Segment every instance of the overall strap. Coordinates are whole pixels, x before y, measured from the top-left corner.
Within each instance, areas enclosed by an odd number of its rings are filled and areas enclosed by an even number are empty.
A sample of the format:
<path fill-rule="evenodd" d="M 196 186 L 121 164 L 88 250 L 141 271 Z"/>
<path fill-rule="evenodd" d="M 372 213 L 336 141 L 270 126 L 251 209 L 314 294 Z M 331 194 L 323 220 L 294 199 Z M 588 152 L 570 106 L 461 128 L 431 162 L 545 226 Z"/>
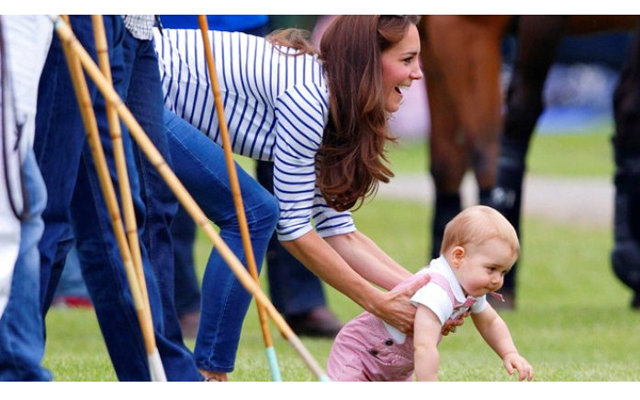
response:
<path fill-rule="evenodd" d="M 449 296 L 451 301 L 454 308 L 460 303 L 456 299 L 449 282 L 442 274 L 434 272 L 428 272 L 428 274 L 431 278 L 429 282 L 437 285 L 444 289 Z"/>

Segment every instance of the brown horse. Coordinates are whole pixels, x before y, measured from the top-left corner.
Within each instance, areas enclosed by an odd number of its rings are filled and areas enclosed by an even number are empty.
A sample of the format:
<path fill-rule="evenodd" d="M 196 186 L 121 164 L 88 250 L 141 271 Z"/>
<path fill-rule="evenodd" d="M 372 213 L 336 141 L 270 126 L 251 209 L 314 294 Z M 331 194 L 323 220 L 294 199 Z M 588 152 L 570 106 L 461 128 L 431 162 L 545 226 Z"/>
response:
<path fill-rule="evenodd" d="M 488 194 L 495 182 L 499 143 L 499 135 L 502 123 L 502 96 L 500 88 L 501 43 L 512 16 L 444 16 L 424 16 L 421 21 L 422 58 L 429 99 L 431 130 L 429 138 L 430 170 L 435 186 L 435 206 L 432 232 L 433 236 L 432 256 L 438 256 L 444 225 L 461 210 L 459 190 L 463 177 L 471 166 L 478 183 L 481 195 L 480 203 L 487 203 Z"/>
<path fill-rule="evenodd" d="M 503 97 L 500 84 L 501 44 L 505 33 L 517 23 L 519 40 L 518 57 L 509 96 L 506 130 L 518 130 L 528 145 L 536 121 L 542 112 L 542 88 L 559 42 L 562 36 L 632 28 L 638 23 L 635 16 L 524 16 L 517 18 L 510 16 L 429 16 L 422 19 L 421 27 L 424 69 L 429 95 L 430 114 L 432 123 L 429 145 L 431 160 L 430 170 L 435 184 L 436 197 L 432 227 L 432 256 L 438 256 L 444 226 L 461 208 L 459 189 L 463 178 L 469 167 L 473 170 L 479 189 L 479 203 L 494 205 L 491 194 L 496 181 L 500 148 L 500 135 L 503 125 Z M 514 304 L 515 270 L 505 283 L 504 293 L 511 308 Z M 505 193 L 493 190 L 494 199 L 509 200 Z M 524 165 L 525 147 L 518 155 Z M 515 205 L 519 214 L 519 200 Z"/>

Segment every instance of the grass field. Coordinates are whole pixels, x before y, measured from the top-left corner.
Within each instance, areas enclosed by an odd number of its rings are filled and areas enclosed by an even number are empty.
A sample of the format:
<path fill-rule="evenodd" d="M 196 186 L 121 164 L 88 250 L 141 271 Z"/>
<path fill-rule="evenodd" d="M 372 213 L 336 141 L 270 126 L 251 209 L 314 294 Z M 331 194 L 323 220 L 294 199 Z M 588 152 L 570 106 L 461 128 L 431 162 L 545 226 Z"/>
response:
<path fill-rule="evenodd" d="M 640 381 L 640 314 L 628 308 L 630 294 L 612 275 L 608 256 L 611 246 L 610 229 L 575 227 L 541 219 L 525 218 L 523 222 L 523 253 L 519 278 L 518 309 L 503 315 L 521 352 L 534 365 L 536 381 Z M 93 312 L 53 308 L 47 318 L 47 344 L 44 362 L 58 381 L 110 381 L 115 379 Z M 367 204 L 354 214 L 358 228 L 372 238 L 396 260 L 411 270 L 421 267 L 427 260 L 428 237 L 427 224 L 431 211 L 428 206 L 379 198 Z M 606 134 L 596 134 L 579 137 L 540 137 L 534 142 L 530 157 L 531 170 L 535 173 L 553 173 L 563 175 L 605 176 L 612 172 L 611 159 Z M 504 371 L 498 358 L 484 343 L 468 321 L 456 334 L 445 339 L 440 346 L 440 379 L 444 381 L 514 381 Z M 235 371 L 229 377 L 235 381 L 269 381 L 269 375 L 255 309 L 252 305 L 245 322 Z M 275 344 L 283 377 L 287 381 L 311 381 L 316 380 L 288 344 L 274 330 Z M 393 150 L 391 157 L 398 173 L 420 171 L 426 163 L 424 147 L 411 144 Z M 329 288 L 327 292 L 331 308 L 345 321 L 362 311 L 344 296 Z M 331 345 L 331 340 L 303 338 L 303 342 L 323 367 Z M 206 240 L 199 234 L 196 255 L 199 268 L 203 266 L 210 248 Z"/>

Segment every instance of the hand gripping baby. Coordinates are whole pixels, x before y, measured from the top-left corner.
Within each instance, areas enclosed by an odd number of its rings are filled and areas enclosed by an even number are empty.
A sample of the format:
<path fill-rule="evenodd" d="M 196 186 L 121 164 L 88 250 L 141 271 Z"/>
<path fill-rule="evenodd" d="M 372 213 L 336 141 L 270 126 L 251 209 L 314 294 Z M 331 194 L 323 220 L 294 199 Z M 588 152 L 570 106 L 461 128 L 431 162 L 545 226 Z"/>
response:
<path fill-rule="evenodd" d="M 530 380 L 534 377 L 532 367 L 518 352 L 505 322 L 486 300 L 486 295 L 500 296 L 495 292 L 502 287 L 504 277 L 518 258 L 520 247 L 516 232 L 510 223 L 496 210 L 485 206 L 473 206 L 464 210 L 448 223 L 445 229 L 440 256 L 419 272 L 398 286 L 407 285 L 426 274 L 430 275 L 430 281 L 416 292 L 411 300 L 417 308 L 412 339 L 368 312 L 363 313 L 345 325 L 335 339 L 328 361 L 327 372 L 331 379 L 337 381 L 400 381 L 413 380 L 414 370 L 418 381 L 436 381 L 438 377 L 439 355 L 437 346 L 442 338 L 441 331 L 445 323 L 461 319 L 470 314 L 475 326 L 489 346 L 500 356 L 509 375 L 517 370 L 520 380 Z"/>

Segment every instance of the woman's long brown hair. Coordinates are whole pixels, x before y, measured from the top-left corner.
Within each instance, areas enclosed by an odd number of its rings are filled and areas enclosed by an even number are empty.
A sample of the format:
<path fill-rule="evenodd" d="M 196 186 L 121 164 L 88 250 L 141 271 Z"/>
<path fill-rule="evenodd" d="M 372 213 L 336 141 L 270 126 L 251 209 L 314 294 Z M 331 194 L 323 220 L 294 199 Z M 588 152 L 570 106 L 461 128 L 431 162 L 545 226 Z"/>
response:
<path fill-rule="evenodd" d="M 402 40 L 411 24 L 417 24 L 420 17 L 412 16 L 349 15 L 336 17 L 323 34 L 320 45 L 320 55 L 328 82 L 330 119 L 324 131 L 322 143 L 316 155 L 317 184 L 327 204 L 338 211 L 350 210 L 360 201 L 359 207 L 366 198 L 375 192 L 379 181 L 387 183 L 394 173 L 386 166 L 385 145 L 387 141 L 396 141 L 388 129 L 388 114 L 384 107 L 385 101 L 382 85 L 382 71 L 381 54 L 385 50 Z M 302 45 L 295 31 L 288 30 L 269 37 L 272 42 L 296 48 L 302 53 L 312 53 L 313 49 Z M 295 40 L 290 40 L 293 31 Z"/>

